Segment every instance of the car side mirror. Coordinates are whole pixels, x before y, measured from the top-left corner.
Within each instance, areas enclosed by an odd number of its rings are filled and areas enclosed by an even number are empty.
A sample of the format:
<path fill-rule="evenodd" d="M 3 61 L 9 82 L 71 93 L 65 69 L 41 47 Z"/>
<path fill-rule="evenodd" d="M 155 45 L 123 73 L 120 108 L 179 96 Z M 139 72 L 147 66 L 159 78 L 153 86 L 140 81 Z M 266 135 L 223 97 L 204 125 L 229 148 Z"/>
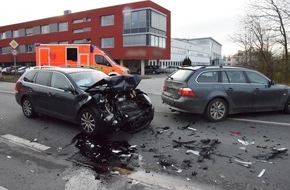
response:
<path fill-rule="evenodd" d="M 74 88 L 67 86 L 65 86 L 64 89 L 65 92 L 72 92 L 70 93 L 75 94 L 75 92 Z"/>
<path fill-rule="evenodd" d="M 273 86 L 271 85 L 275 85 L 275 82 L 271 80 L 272 81 L 268 81 L 268 87 Z"/>

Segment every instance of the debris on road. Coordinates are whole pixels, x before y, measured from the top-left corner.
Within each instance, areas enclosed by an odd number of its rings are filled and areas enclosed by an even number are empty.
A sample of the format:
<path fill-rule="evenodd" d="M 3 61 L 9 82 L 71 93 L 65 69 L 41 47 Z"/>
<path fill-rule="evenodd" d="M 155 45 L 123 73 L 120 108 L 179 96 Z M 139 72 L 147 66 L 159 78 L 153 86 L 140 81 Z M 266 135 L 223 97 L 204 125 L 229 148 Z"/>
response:
<path fill-rule="evenodd" d="M 241 139 L 238 139 L 238 143 L 239 142 L 244 145 L 246 146 L 250 145 L 254 145 L 256 143 L 253 141 L 251 141 L 246 138 L 248 137 L 243 136 L 241 141 Z"/>
<path fill-rule="evenodd" d="M 234 159 L 234 161 L 238 162 L 236 163 L 245 167 L 249 167 L 248 168 L 252 165 L 252 162 L 249 162 L 238 159 Z"/>
<path fill-rule="evenodd" d="M 240 136 L 241 134 L 241 132 L 239 131 L 230 131 L 231 135 L 236 136 Z"/>
<path fill-rule="evenodd" d="M 262 155 L 258 155 L 253 157 L 256 158 L 258 160 L 265 161 L 269 161 L 267 160 L 272 159 L 278 156 L 279 155 L 289 155 L 285 152 L 287 152 L 287 148 L 272 148 L 272 152 Z"/>
<path fill-rule="evenodd" d="M 190 153 L 195 155 L 200 156 L 200 152 L 199 151 L 191 150 L 187 150 L 186 153 L 189 154 Z"/>
<path fill-rule="evenodd" d="M 265 172 L 265 169 L 263 169 L 259 174 L 257 177 L 259 177 L 259 178 L 263 176 Z"/>

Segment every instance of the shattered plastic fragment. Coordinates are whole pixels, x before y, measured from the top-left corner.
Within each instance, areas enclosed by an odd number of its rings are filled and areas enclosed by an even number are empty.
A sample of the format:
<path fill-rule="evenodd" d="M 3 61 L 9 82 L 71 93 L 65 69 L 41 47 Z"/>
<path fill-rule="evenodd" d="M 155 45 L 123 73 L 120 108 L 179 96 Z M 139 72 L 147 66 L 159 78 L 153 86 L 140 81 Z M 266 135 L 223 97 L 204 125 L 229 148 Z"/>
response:
<path fill-rule="evenodd" d="M 132 145 L 127 149 L 135 149 L 137 146 L 138 145 Z"/>
<path fill-rule="evenodd" d="M 186 153 L 187 154 L 191 153 L 198 156 L 200 155 L 200 152 L 199 151 L 191 150 L 187 150 Z"/>
<path fill-rule="evenodd" d="M 258 176 L 259 178 L 263 176 L 265 172 L 265 169 L 263 169 L 259 174 Z"/>
<path fill-rule="evenodd" d="M 247 167 L 251 167 L 249 166 L 253 163 L 252 162 L 248 162 L 237 159 L 234 159 L 237 163 L 241 165 Z"/>
<path fill-rule="evenodd" d="M 196 131 L 197 129 L 190 127 L 188 127 L 189 130 Z"/>
<path fill-rule="evenodd" d="M 254 145 L 256 143 L 253 141 L 246 140 L 248 139 L 245 137 L 243 137 L 241 141 L 241 139 L 237 139 L 239 140 L 237 141 L 246 146 L 250 145 Z"/>
<path fill-rule="evenodd" d="M 30 141 L 32 142 L 37 142 L 39 140 L 36 138 L 32 140 Z"/>
<path fill-rule="evenodd" d="M 119 153 L 123 151 L 119 150 L 114 150 L 113 148 L 112 152 L 115 153 Z"/>

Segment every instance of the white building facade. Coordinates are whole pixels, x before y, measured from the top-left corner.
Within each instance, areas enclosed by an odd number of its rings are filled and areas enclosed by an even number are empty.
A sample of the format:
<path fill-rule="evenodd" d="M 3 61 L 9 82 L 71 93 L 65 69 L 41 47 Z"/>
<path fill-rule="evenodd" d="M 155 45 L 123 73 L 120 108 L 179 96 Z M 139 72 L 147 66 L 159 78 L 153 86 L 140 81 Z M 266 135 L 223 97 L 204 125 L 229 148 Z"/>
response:
<path fill-rule="evenodd" d="M 149 60 L 149 65 L 159 65 L 163 68 L 170 66 L 182 66 L 184 59 L 188 58 L 191 60 L 191 64 L 194 65 L 221 65 L 222 63 L 222 54 L 221 56 L 222 49 L 222 45 L 213 39 L 209 37 L 209 38 L 184 39 L 172 38 L 171 41 L 171 59 L 169 60 Z"/>

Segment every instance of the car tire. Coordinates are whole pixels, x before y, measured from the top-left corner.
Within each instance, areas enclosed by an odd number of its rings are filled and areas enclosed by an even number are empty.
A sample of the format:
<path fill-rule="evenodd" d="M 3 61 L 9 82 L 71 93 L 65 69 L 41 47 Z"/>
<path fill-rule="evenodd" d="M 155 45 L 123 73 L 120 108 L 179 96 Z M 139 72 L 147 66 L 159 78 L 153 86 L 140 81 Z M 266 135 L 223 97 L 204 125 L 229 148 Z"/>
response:
<path fill-rule="evenodd" d="M 24 99 L 23 97 L 22 104 L 22 110 L 24 114 L 27 118 L 31 118 L 35 117 L 36 113 L 35 112 L 32 104 L 30 100 L 26 97 Z"/>
<path fill-rule="evenodd" d="M 99 129 L 100 127 L 98 119 L 94 111 L 88 108 L 82 109 L 79 115 L 79 125 L 84 132 L 89 136 L 93 136 L 98 134 L 99 133 Z"/>
<path fill-rule="evenodd" d="M 205 110 L 205 117 L 210 121 L 214 122 L 221 121 L 225 119 L 228 113 L 228 107 L 227 102 L 220 98 L 215 98 L 208 104 Z"/>
<path fill-rule="evenodd" d="M 290 114 L 290 97 L 289 97 L 286 102 L 285 104 L 284 111 L 286 114 Z"/>

